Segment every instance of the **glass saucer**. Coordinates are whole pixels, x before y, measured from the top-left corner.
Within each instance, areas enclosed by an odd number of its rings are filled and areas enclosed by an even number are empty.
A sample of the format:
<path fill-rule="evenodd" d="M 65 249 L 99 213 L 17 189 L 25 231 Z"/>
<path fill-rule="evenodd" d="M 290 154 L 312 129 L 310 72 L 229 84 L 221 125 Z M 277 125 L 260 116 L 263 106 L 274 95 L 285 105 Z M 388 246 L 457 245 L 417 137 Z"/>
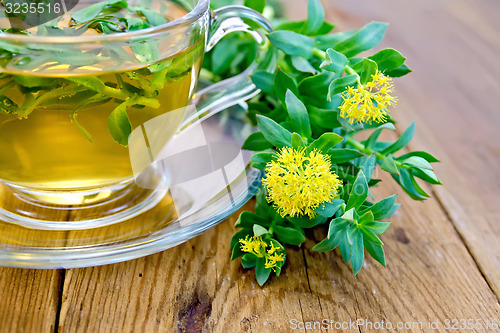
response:
<path fill-rule="evenodd" d="M 114 263 L 133 259 L 159 252 L 180 244 L 206 231 L 231 215 L 250 199 L 260 186 L 262 172 L 249 166 L 250 152 L 238 149 L 238 157 L 232 161 L 223 162 L 228 165 L 216 166 L 213 172 L 171 187 L 154 207 L 130 220 L 100 227 L 75 230 L 52 230 L 29 228 L 0 220 L 0 266 L 31 268 L 70 268 L 94 266 Z M 245 139 L 254 129 L 245 119 L 244 105 L 225 110 L 202 122 L 203 128 L 211 137 L 207 145 L 223 147 L 230 145 L 241 147 Z M 208 177 L 226 180 L 222 187 L 213 186 Z"/>

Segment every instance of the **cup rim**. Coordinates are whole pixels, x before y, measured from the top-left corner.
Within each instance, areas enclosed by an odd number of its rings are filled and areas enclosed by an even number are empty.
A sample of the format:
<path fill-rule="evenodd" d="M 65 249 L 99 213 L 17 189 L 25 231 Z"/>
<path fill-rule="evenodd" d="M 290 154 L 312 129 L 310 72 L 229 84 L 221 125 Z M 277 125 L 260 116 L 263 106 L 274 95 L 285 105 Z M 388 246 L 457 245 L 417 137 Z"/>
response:
<path fill-rule="evenodd" d="M 77 44 L 95 42 L 113 42 L 127 40 L 134 37 L 138 37 L 151 36 L 171 30 L 179 27 L 188 25 L 200 19 L 209 9 L 209 4 L 210 0 L 199 0 L 193 9 L 183 16 L 174 20 L 161 25 L 144 29 L 129 32 L 108 34 L 93 36 L 76 36 L 68 39 L 68 36 L 36 36 L 5 34 L 0 33 L 0 41 L 46 44 Z"/>

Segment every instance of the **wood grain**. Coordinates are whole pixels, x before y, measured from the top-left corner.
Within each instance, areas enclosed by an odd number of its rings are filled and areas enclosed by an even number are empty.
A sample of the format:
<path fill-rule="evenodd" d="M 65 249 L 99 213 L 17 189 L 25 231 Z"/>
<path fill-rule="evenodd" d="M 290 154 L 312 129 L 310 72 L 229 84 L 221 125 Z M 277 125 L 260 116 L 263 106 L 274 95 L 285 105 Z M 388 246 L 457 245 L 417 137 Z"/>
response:
<path fill-rule="evenodd" d="M 396 47 L 407 57 L 409 65 L 415 71 L 403 79 L 396 81 L 400 104 L 393 116 L 399 123 L 400 128 L 404 128 L 417 118 L 416 138 L 411 145 L 412 150 L 426 149 L 436 154 L 443 162 L 437 166 L 437 173 L 445 185 L 434 189 L 435 193 L 496 295 L 500 296 L 500 208 L 500 145 L 498 138 L 500 130 L 500 80 L 500 68 L 497 64 L 500 51 L 500 22 L 497 18 L 500 3 L 487 0 L 473 1 L 437 1 L 433 0 L 413 1 L 383 0 L 378 1 L 360 0 L 356 1 L 340 0 L 335 2 L 323 1 L 329 17 L 339 24 L 339 29 L 352 29 L 373 20 L 387 21 L 391 23 L 388 30 L 386 39 L 380 47 Z"/>
<path fill-rule="evenodd" d="M 112 331 L 219 332 L 287 332 L 292 321 L 320 322 L 325 319 L 341 322 L 366 318 L 372 321 L 417 322 L 427 325 L 429 321 L 442 320 L 446 318 L 479 318 L 493 320 L 500 316 L 500 306 L 453 226 L 437 201 L 432 199 L 424 204 L 410 200 L 392 180 L 384 176 L 384 185 L 376 189 L 375 194 L 379 199 L 398 191 L 404 208 L 391 219 L 394 225 L 383 238 L 389 264 L 385 269 L 370 258 L 356 278 L 337 253 L 316 253 L 310 250 L 314 242 L 308 241 L 302 249 L 290 249 L 284 275 L 273 279 L 262 289 L 255 283 L 254 272 L 242 270 L 238 262 L 229 262 L 230 253 L 227 241 L 231 236 L 236 215 L 192 241 L 162 253 L 126 263 L 86 269 L 68 270 L 65 282 L 59 332 Z M 425 326 L 411 331 L 426 331 Z M 319 239 L 325 235 L 311 235 Z"/>
<path fill-rule="evenodd" d="M 0 268 L 0 332 L 38 332 L 42 333 L 49 332 L 54 332 L 58 307 L 58 300 L 60 285 L 61 271 L 57 270 L 33 270 L 10 268 Z"/>
<path fill-rule="evenodd" d="M 386 174 L 380 173 L 383 183 L 373 191 L 377 200 L 397 192 L 403 207 L 391 220 L 394 224 L 382 238 L 385 244 L 388 267 L 383 267 L 369 258 L 356 278 L 337 253 L 318 253 L 311 251 L 314 241 L 307 241 L 302 247 L 289 249 L 285 269 L 281 277 L 272 279 L 263 289 L 256 284 L 254 272 L 242 269 L 238 261 L 231 262 L 228 244 L 237 214 L 200 236 L 175 248 L 143 258 L 119 264 L 65 271 L 59 314 L 57 301 L 60 278 L 59 271 L 43 271 L 0 269 L 0 331 L 41 332 L 289 332 L 294 322 L 320 322 L 325 319 L 340 323 L 364 319 L 374 322 L 414 322 L 418 325 L 406 330 L 395 328 L 384 331 L 397 332 L 429 332 L 428 323 L 439 320 L 439 327 L 433 332 L 445 332 L 444 319 L 498 320 L 500 316 L 499 294 L 500 286 L 499 228 L 500 208 L 499 174 L 500 148 L 495 136 L 500 125 L 499 68 L 496 64 L 500 50 L 499 23 L 494 19 L 500 4 L 491 0 L 465 1 L 425 0 L 412 2 L 392 0 L 324 1 L 329 19 L 338 23 L 339 30 L 356 28 L 373 19 L 392 22 L 383 46 L 400 49 L 409 59 L 409 65 L 416 71 L 404 79 L 396 81 L 400 103 L 393 114 L 402 129 L 416 118 L 418 122 L 416 137 L 411 149 L 429 149 L 443 160 L 436 170 L 446 185 L 433 190 L 436 197 L 423 203 L 411 201 Z M 294 0 L 287 10 L 296 18 L 305 18 L 306 0 Z M 299 329 L 302 332 L 381 332 L 365 326 L 354 329 Z M 320 230 L 309 236 L 319 241 L 325 234 Z M 493 330 L 470 329 L 465 332 L 488 332 Z M 252 209 L 252 202 L 244 207 Z"/>

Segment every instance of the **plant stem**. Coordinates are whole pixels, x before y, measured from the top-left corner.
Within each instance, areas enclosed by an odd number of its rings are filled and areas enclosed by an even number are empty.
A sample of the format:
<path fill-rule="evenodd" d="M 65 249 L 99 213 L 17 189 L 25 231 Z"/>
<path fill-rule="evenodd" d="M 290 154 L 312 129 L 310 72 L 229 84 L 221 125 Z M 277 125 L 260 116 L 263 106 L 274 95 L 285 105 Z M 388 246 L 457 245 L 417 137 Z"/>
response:
<path fill-rule="evenodd" d="M 379 164 L 383 164 L 383 163 L 387 157 L 386 155 L 380 153 L 368 148 L 360 142 L 349 136 L 347 136 L 345 143 L 349 145 L 363 153 L 367 155 L 370 155 L 375 154 L 376 158 L 382 162 Z M 398 161 L 394 160 L 395 163 L 398 168 L 403 168 L 408 169 L 409 167 Z"/>
<path fill-rule="evenodd" d="M 45 101 L 62 95 L 69 95 L 77 92 L 82 90 L 82 88 L 80 87 L 72 87 L 68 89 L 67 90 L 65 86 L 64 88 L 57 89 L 44 94 L 35 99 L 32 104 L 25 108 L 18 111 L 17 114 L 19 118 L 27 117 L 36 107 Z"/>
<path fill-rule="evenodd" d="M 327 52 L 320 50 L 322 49 L 314 48 L 313 49 L 313 55 L 318 58 L 322 59 L 326 59 L 327 54 L 325 53 Z M 359 85 L 360 83 L 360 78 L 359 74 L 354 71 L 349 65 L 344 66 L 344 70 L 346 74 L 355 75 L 357 76 L 357 81 Z"/>
<path fill-rule="evenodd" d="M 313 55 L 319 58 L 324 59 L 326 58 L 326 52 L 322 51 L 322 50 L 317 48 L 313 48 Z"/>

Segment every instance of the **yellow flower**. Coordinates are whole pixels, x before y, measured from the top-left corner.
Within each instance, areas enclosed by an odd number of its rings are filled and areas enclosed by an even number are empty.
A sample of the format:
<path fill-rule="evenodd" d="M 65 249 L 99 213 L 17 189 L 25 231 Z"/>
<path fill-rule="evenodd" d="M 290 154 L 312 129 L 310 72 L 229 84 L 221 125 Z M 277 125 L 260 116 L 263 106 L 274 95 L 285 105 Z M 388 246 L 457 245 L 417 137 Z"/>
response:
<path fill-rule="evenodd" d="M 364 85 L 358 84 L 357 88 L 349 87 L 342 95 L 343 103 L 339 108 L 341 117 L 348 120 L 352 125 L 355 122 L 359 123 L 383 122 L 387 114 L 387 107 L 396 105 L 398 99 L 390 94 L 394 92 L 394 89 L 391 78 L 385 76 L 378 70 L 372 77 L 372 81 Z"/>
<path fill-rule="evenodd" d="M 265 267 L 266 269 L 271 268 L 275 271 L 275 267 L 276 267 L 278 262 L 283 262 L 285 258 L 284 254 L 283 253 L 277 254 L 279 253 L 274 253 L 274 254 L 266 256 L 266 260 Z"/>
<path fill-rule="evenodd" d="M 265 269 L 272 268 L 275 272 L 278 262 L 283 262 L 285 259 L 285 254 L 282 247 L 276 247 L 272 241 L 269 241 L 269 244 L 264 241 L 261 236 L 253 236 L 251 237 L 247 235 L 244 239 L 239 239 L 241 246 L 241 251 L 251 253 L 260 258 L 265 258 Z"/>
<path fill-rule="evenodd" d="M 315 210 L 320 204 L 331 201 L 337 193 L 339 188 L 342 184 L 337 175 L 329 170 L 331 165 L 329 156 L 324 155 L 317 151 L 310 152 L 307 156 L 304 149 L 295 150 L 286 146 L 278 154 L 277 160 L 269 163 L 266 167 L 266 177 L 263 182 L 267 189 L 268 193 L 267 202 L 273 202 L 278 211 L 282 217 L 291 216 L 291 217 L 307 215 L 310 219 L 316 216 Z"/>
<path fill-rule="evenodd" d="M 241 245 L 241 251 L 246 252 L 254 254 L 258 257 L 262 257 L 265 255 L 266 251 L 267 244 L 264 242 L 260 236 L 256 236 L 250 237 L 247 235 L 245 239 L 240 239 L 239 241 Z"/>

